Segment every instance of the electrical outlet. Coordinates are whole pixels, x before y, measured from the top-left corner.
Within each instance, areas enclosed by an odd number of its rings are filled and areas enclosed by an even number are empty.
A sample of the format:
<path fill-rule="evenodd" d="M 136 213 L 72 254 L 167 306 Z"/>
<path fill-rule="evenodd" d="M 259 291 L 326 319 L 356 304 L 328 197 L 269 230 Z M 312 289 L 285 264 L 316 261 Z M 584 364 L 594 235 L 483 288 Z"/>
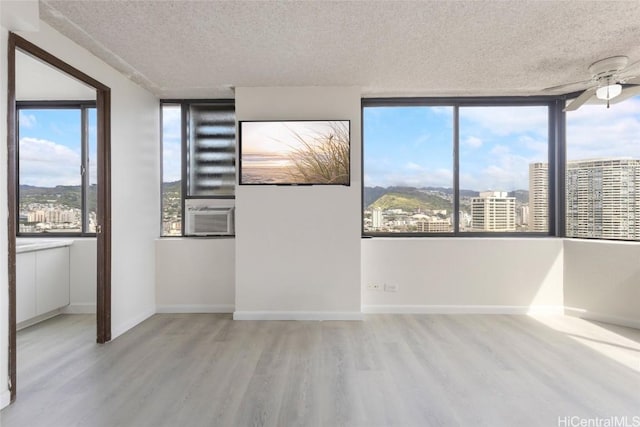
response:
<path fill-rule="evenodd" d="M 400 287 L 396 284 L 390 284 L 386 283 L 385 285 L 384 283 L 384 291 L 387 292 L 397 292 L 399 288 Z"/>
<path fill-rule="evenodd" d="M 379 284 L 372 283 L 368 285 L 368 289 L 371 290 L 379 291 L 382 288 L 380 284 Z"/>

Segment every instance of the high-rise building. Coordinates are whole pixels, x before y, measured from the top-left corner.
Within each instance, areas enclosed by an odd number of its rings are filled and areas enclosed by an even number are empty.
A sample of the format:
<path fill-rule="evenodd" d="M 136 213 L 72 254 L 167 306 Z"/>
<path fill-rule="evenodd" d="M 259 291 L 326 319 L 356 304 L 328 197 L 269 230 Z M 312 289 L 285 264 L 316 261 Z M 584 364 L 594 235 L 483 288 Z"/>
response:
<path fill-rule="evenodd" d="M 437 233 L 444 232 L 451 232 L 452 230 L 451 224 L 449 220 L 445 220 L 436 218 L 430 218 L 417 221 L 416 225 L 419 232 Z"/>
<path fill-rule="evenodd" d="M 516 230 L 516 226 L 515 197 L 508 197 L 508 192 L 498 192 L 490 191 L 480 193 L 479 197 L 472 198 L 472 231 L 512 232 Z"/>
<path fill-rule="evenodd" d="M 537 162 L 529 164 L 529 221 L 528 219 L 529 230 L 533 232 L 548 232 L 549 228 L 548 223 L 549 211 L 548 198 L 549 200 L 548 185 L 548 163 Z"/>
<path fill-rule="evenodd" d="M 375 208 L 372 212 L 372 228 L 375 230 L 382 228 L 383 224 L 383 217 L 382 210 L 379 208 Z"/>
<path fill-rule="evenodd" d="M 596 159 L 567 162 L 566 179 L 566 234 L 570 237 L 602 238 L 619 239 L 640 239 L 640 160 L 634 159 Z"/>
<path fill-rule="evenodd" d="M 517 213 L 517 221 L 518 225 L 527 225 L 529 224 L 530 214 L 529 215 L 530 210 L 528 205 L 523 205 L 525 206 L 520 206 L 520 207 Z"/>

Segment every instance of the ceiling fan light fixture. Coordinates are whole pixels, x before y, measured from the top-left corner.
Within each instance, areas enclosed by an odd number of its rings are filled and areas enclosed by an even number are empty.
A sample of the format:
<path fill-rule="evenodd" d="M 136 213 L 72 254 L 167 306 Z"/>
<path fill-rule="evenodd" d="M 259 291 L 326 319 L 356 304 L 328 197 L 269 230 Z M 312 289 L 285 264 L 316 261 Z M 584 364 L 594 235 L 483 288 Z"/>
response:
<path fill-rule="evenodd" d="M 596 91 L 596 98 L 603 100 L 610 100 L 620 95 L 622 91 L 622 85 L 615 83 L 617 84 L 610 84 L 603 86 L 599 87 Z"/>

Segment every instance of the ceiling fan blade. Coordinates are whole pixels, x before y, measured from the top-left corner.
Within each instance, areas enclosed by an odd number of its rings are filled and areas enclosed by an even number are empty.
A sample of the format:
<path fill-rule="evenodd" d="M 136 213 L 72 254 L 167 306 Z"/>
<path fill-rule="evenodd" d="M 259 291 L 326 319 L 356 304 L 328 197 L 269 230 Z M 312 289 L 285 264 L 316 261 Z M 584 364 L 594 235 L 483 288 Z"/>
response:
<path fill-rule="evenodd" d="M 635 96 L 640 95 L 640 85 L 624 85 L 621 95 L 611 100 L 611 104 L 616 104 L 624 101 Z"/>
<path fill-rule="evenodd" d="M 639 60 L 625 67 L 619 75 L 620 80 L 621 79 L 630 78 L 640 75 L 640 60 Z"/>
<path fill-rule="evenodd" d="M 554 86 L 543 89 L 544 92 L 551 92 L 561 94 L 570 93 L 584 89 L 595 83 L 591 80 L 586 80 L 584 81 L 576 82 Z"/>
<path fill-rule="evenodd" d="M 589 88 L 568 104 L 563 110 L 564 112 L 570 111 L 574 111 L 576 110 L 585 103 L 595 94 L 596 88 L 592 87 L 593 88 Z"/>

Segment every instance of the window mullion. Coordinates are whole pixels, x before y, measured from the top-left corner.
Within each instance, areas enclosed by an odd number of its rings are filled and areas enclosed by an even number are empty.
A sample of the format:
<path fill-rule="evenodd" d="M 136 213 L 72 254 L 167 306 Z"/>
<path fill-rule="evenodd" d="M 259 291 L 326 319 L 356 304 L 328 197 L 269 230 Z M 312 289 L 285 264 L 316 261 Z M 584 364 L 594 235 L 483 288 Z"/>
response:
<path fill-rule="evenodd" d="M 89 166 L 87 159 L 88 159 L 88 120 L 87 107 L 85 106 L 80 107 L 81 113 L 81 163 L 80 167 L 81 179 L 81 233 L 89 233 L 88 226 L 88 188 Z"/>
<path fill-rule="evenodd" d="M 189 138 L 188 128 L 189 122 L 189 105 L 186 101 L 181 104 L 181 160 L 181 210 L 182 214 L 181 221 L 181 235 L 185 236 L 185 202 L 188 192 L 187 165 L 189 161 L 189 151 L 187 142 Z"/>
<path fill-rule="evenodd" d="M 453 105 L 453 168 L 454 172 L 453 181 L 454 188 L 453 195 L 453 222 L 454 220 L 453 229 L 455 235 L 459 234 L 460 214 L 460 199 L 459 176 L 459 105 Z"/>

